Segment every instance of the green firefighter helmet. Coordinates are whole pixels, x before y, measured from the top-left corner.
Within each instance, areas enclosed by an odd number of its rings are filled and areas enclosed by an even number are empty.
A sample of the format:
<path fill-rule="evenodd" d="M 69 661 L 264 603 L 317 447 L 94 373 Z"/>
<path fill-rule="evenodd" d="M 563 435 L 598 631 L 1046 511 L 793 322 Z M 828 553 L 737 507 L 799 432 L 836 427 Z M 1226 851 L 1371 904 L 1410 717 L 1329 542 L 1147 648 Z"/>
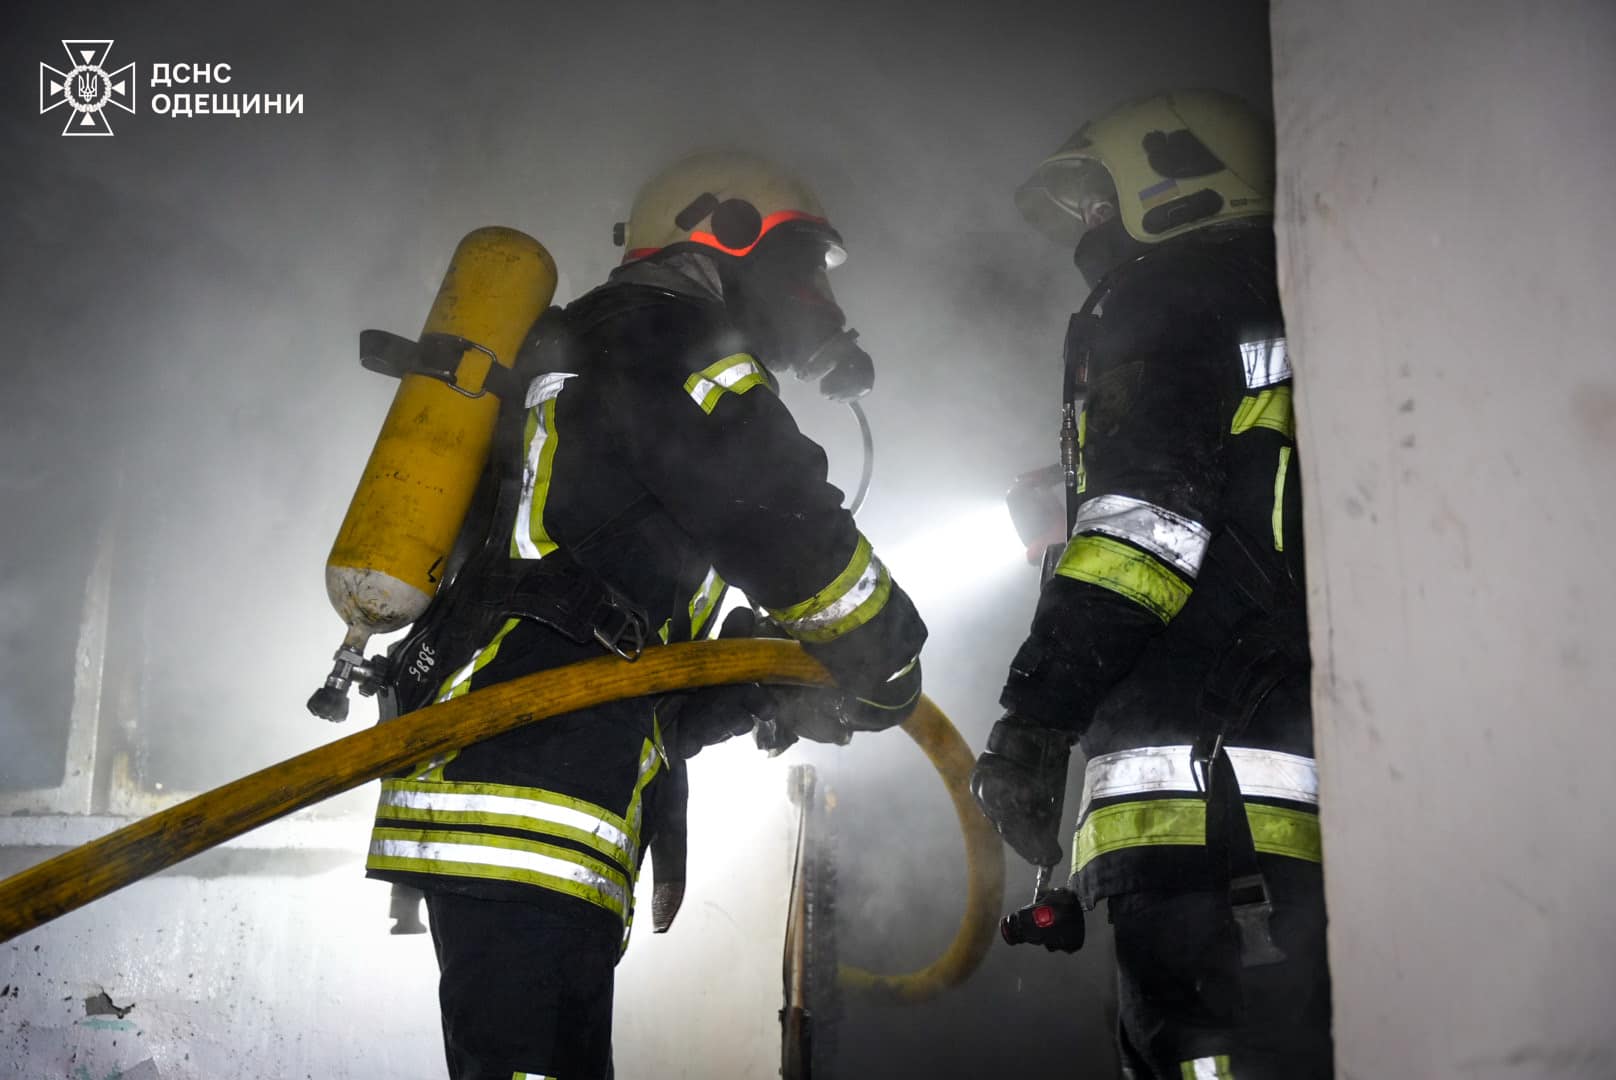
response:
<path fill-rule="evenodd" d="M 799 178 L 770 161 L 742 151 L 707 150 L 683 158 L 649 180 L 637 194 L 627 222 L 619 226 L 616 240 L 625 250 L 622 262 L 629 263 L 672 247 L 694 245 L 740 259 L 750 254 L 762 238 L 781 226 L 810 229 L 823 236 L 827 246 L 826 264 L 834 267 L 846 257 L 839 235 L 831 226 L 815 193 Z"/>
<path fill-rule="evenodd" d="M 1171 92 L 1127 103 L 1084 125 L 1040 166 L 1016 194 L 1016 204 L 1029 223 L 1061 243 L 1076 244 L 1088 230 L 1117 217 L 1131 239 L 1149 246 L 1198 229 L 1273 214 L 1273 149 L 1271 125 L 1250 107 L 1232 95 L 1206 89 Z"/>

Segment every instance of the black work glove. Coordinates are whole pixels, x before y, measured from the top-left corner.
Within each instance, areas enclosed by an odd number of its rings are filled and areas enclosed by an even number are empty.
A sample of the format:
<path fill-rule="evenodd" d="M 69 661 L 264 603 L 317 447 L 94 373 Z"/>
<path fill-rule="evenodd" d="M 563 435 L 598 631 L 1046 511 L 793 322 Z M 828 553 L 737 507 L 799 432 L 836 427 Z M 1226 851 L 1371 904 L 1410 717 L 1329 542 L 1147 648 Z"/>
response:
<path fill-rule="evenodd" d="M 985 752 L 979 757 L 970 780 L 971 793 L 984 813 L 994 824 L 1001 836 L 1024 858 L 1036 866 L 1052 866 L 1060 861 L 1062 853 L 1058 838 L 1060 807 L 1065 786 L 1072 736 L 1030 722 L 1009 713 L 992 728 Z"/>
<path fill-rule="evenodd" d="M 760 748 L 778 754 L 801 738 L 838 745 L 846 744 L 857 727 L 849 715 L 859 715 L 864 707 L 838 689 L 771 684 L 745 683 L 707 687 L 680 694 L 664 707 L 663 715 L 675 718 L 675 752 L 683 760 L 695 755 L 700 749 L 752 731 Z M 734 608 L 725 619 L 718 635 L 721 639 L 784 636 L 774 624 L 747 608 Z"/>
<path fill-rule="evenodd" d="M 844 745 L 851 739 L 852 729 L 846 724 L 841 693 L 821 689 L 784 686 L 773 686 L 766 688 L 773 692 L 773 710 L 761 719 L 754 731 L 754 738 L 758 747 L 773 756 L 782 752 L 801 738 L 834 745 Z"/>
<path fill-rule="evenodd" d="M 769 687 L 758 684 L 738 684 L 706 687 L 684 693 L 667 700 L 659 711 L 659 717 L 663 718 L 665 732 L 671 726 L 672 732 L 671 751 L 681 759 L 688 759 L 704 748 L 753 730 L 761 718 L 773 714 L 773 702 Z"/>

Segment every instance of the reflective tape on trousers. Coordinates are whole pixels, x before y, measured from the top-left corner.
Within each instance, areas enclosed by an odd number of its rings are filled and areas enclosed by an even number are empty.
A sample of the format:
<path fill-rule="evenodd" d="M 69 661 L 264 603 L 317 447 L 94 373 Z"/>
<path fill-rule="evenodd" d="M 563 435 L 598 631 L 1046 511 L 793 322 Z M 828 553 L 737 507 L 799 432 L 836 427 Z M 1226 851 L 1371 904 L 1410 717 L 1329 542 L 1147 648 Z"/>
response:
<path fill-rule="evenodd" d="M 1084 819 L 1093 801 L 1133 795 L 1167 792 L 1200 792 L 1204 789 L 1192 760 L 1192 748 L 1187 744 L 1134 749 L 1094 757 L 1087 763 L 1078 817 Z M 1312 758 L 1276 751 L 1243 747 L 1227 747 L 1243 796 L 1280 799 L 1313 805 L 1318 804 L 1318 782 L 1316 764 Z"/>
<path fill-rule="evenodd" d="M 1072 534 L 1101 533 L 1130 542 L 1172 565 L 1189 578 L 1196 577 L 1211 538 L 1211 532 L 1199 522 L 1144 500 L 1120 494 L 1106 494 L 1085 501 L 1078 507 Z"/>

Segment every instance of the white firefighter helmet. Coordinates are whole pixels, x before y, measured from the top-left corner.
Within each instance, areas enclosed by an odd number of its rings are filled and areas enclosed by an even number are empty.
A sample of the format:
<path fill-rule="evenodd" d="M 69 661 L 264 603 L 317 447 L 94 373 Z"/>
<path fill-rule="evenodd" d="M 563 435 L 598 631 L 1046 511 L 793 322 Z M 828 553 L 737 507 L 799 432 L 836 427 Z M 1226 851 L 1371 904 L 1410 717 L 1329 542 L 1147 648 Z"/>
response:
<path fill-rule="evenodd" d="M 627 222 L 619 227 L 618 243 L 625 248 L 623 263 L 640 259 L 675 245 L 695 244 L 740 259 L 748 255 L 762 238 L 779 226 L 796 223 L 821 233 L 827 245 L 826 264 L 832 268 L 846 258 L 838 233 L 832 228 L 816 195 L 800 179 L 773 163 L 749 153 L 727 150 L 708 150 L 681 159 L 648 181 L 636 196 Z"/>
<path fill-rule="evenodd" d="M 1127 233 L 1138 243 L 1155 244 L 1197 229 L 1273 213 L 1273 149 L 1271 125 L 1239 98 L 1217 91 L 1187 89 L 1127 103 L 1084 125 L 1041 165 L 1016 194 L 1016 204 L 1030 224 L 1062 243 L 1075 244 L 1087 230 L 1118 216 Z"/>

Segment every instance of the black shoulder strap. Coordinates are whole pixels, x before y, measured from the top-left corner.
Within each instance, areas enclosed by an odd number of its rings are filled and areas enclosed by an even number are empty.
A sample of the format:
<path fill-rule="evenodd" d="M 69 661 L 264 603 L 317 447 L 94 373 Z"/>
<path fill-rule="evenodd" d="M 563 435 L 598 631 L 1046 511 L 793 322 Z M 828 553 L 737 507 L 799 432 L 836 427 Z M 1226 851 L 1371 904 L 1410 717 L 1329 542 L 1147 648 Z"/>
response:
<path fill-rule="evenodd" d="M 396 716 L 428 704 L 447 673 L 464 664 L 475 650 L 485 644 L 504 620 L 515 616 L 539 621 L 579 644 L 594 642 L 626 659 L 635 659 L 646 643 L 646 617 L 604 581 L 561 549 L 536 560 L 512 558 L 509 547 L 520 504 L 524 477 L 522 441 L 527 412 L 526 387 L 541 374 L 575 370 L 583 360 L 561 308 L 551 308 L 535 324 L 518 355 L 514 372 L 524 390 L 503 397 L 488 463 L 457 543 L 445 568 L 445 582 L 431 606 L 404 640 L 390 651 L 389 681 Z"/>

